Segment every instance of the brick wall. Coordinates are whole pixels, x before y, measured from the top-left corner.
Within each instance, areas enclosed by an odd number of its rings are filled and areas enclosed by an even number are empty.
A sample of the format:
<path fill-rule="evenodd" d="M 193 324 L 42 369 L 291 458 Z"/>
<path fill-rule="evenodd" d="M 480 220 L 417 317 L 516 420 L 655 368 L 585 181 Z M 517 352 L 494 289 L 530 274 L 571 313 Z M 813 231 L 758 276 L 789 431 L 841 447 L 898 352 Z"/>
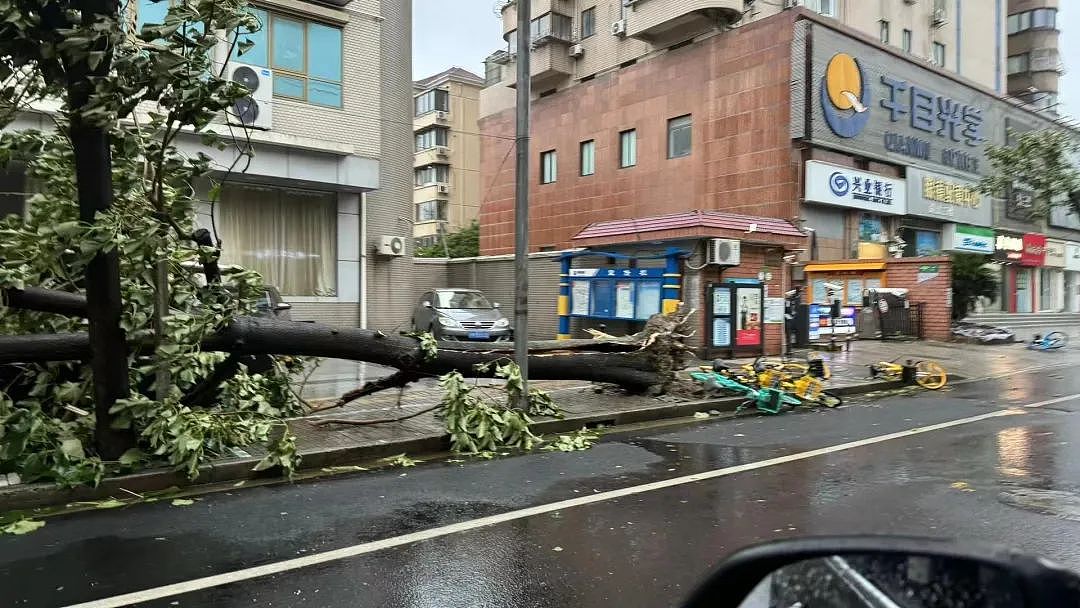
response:
<path fill-rule="evenodd" d="M 590 222 L 648 216 L 697 209 L 710 209 L 789 219 L 797 216 L 799 155 L 792 150 L 789 132 L 792 17 L 776 17 L 730 31 L 574 86 L 533 102 L 530 185 L 530 244 L 534 249 L 543 246 L 568 247 L 574 234 Z M 482 141 L 482 184 L 486 184 L 481 210 L 481 251 L 485 254 L 499 254 L 513 251 L 514 162 L 508 152 L 511 141 L 489 136 Z M 667 159 L 667 119 L 692 115 L 692 153 L 686 157 Z M 513 110 L 508 110 L 481 119 L 481 131 L 492 136 L 513 137 Z M 619 132 L 637 129 L 637 166 L 619 169 Z M 559 169 L 555 183 L 538 184 L 540 152 L 556 150 Z M 579 176 L 579 144 L 587 140 L 595 140 L 595 175 Z"/>
<path fill-rule="evenodd" d="M 945 256 L 916 258 L 895 258 L 887 260 L 886 269 L 886 286 L 892 288 L 905 288 L 909 290 L 909 302 L 923 304 L 923 337 L 932 340 L 950 340 L 951 308 L 952 304 L 951 261 Z M 935 265 L 939 268 L 937 276 L 923 282 L 918 281 L 919 268 L 926 265 Z"/>

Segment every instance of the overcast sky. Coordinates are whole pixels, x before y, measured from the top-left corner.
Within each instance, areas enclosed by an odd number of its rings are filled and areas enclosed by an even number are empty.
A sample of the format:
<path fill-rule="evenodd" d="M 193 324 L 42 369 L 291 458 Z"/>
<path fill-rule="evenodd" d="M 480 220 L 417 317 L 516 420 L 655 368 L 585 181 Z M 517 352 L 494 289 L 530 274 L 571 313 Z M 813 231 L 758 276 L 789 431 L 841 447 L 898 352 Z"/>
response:
<path fill-rule="evenodd" d="M 456 65 L 483 76 L 483 59 L 501 45 L 501 21 L 492 10 L 497 0 L 414 0 L 414 21 L 413 42 L 414 46 L 413 73 L 414 79 L 426 77 Z M 1060 82 L 1060 111 L 1080 120 L 1080 0 L 1061 1 L 1057 23 L 1061 31 L 1061 56 L 1067 72 Z"/>
<path fill-rule="evenodd" d="M 501 32 L 501 20 L 492 10 L 497 0 L 413 0 L 413 78 L 418 79 L 438 73 L 452 66 L 463 67 L 483 77 L 483 59 L 502 45 Z"/>

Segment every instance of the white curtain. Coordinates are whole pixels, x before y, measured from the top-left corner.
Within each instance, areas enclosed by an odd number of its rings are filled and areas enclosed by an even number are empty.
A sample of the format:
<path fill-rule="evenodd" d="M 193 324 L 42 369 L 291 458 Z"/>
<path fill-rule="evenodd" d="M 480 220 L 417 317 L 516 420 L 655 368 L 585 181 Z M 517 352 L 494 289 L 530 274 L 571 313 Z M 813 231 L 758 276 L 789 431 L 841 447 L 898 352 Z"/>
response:
<path fill-rule="evenodd" d="M 225 186 L 218 207 L 219 229 L 222 240 L 222 263 L 239 265 L 259 272 L 267 283 L 278 287 L 282 294 L 295 296 L 336 295 L 336 221 L 337 215 L 336 194 L 327 193 L 245 186 Z"/>

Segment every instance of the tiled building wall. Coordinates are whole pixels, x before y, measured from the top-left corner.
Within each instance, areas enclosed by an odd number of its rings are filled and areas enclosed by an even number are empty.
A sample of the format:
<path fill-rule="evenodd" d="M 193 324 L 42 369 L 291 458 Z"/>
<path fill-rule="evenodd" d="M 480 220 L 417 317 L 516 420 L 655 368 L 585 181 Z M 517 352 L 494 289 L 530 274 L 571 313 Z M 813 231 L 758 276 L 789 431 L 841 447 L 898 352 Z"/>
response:
<path fill-rule="evenodd" d="M 791 19 L 780 18 L 755 23 L 609 74 L 533 102 L 530 185 L 530 247 L 572 247 L 571 237 L 589 222 L 647 216 L 696 209 L 710 209 L 791 219 L 797 214 L 799 158 L 793 155 L 788 131 L 791 33 Z M 481 211 L 481 251 L 485 254 L 509 253 L 513 245 L 514 162 L 506 155 L 510 142 L 493 137 L 484 137 L 481 183 L 486 185 Z M 692 114 L 692 153 L 687 157 L 667 159 L 667 119 Z M 512 109 L 481 119 L 482 132 L 510 138 L 515 124 Z M 619 132 L 637 129 L 637 165 L 619 169 Z M 549 184 L 539 184 L 540 152 L 556 149 L 558 161 L 557 181 Z M 579 144 L 591 139 L 596 141 L 595 175 L 579 176 Z"/>
<path fill-rule="evenodd" d="M 932 340 L 948 340 L 952 336 L 950 331 L 952 302 L 952 275 L 950 258 L 946 256 L 933 257 L 888 259 L 886 266 L 886 285 L 891 288 L 905 288 L 909 290 L 908 296 L 910 303 L 923 303 L 923 337 Z M 937 265 L 938 275 L 922 282 L 918 281 L 919 267 L 926 265 Z"/>

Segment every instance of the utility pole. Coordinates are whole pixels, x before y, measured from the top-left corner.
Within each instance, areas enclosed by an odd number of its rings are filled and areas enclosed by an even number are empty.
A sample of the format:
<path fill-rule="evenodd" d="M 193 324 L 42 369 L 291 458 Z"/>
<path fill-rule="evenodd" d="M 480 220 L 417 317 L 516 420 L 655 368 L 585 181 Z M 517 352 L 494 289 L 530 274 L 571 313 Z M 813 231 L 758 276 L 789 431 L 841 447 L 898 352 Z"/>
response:
<path fill-rule="evenodd" d="M 515 292 L 514 331 L 515 341 L 514 356 L 522 377 L 522 402 L 516 406 L 524 410 L 528 404 L 528 294 L 529 196 L 530 112 L 531 82 L 530 69 L 531 39 L 531 0 L 517 0 L 517 25 L 516 132 L 515 143 L 516 147 L 515 230 Z"/>

